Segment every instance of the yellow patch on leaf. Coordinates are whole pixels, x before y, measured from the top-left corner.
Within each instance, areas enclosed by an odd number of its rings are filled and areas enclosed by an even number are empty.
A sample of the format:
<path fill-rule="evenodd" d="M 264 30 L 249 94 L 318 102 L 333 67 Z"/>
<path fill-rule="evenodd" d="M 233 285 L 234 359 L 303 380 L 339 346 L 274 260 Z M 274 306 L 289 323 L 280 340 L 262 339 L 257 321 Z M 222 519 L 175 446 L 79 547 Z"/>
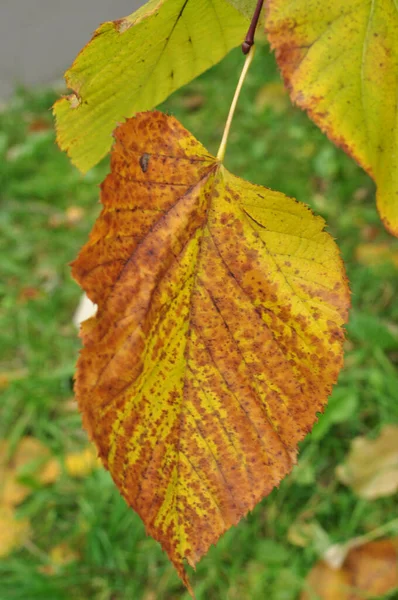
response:
<path fill-rule="evenodd" d="M 398 118 L 396 92 L 398 85 L 398 16 L 397 3 L 393 0 L 337 0 L 326 3 L 320 0 L 267 0 L 267 31 L 269 40 L 276 53 L 277 60 L 294 102 L 307 111 L 309 115 L 332 140 L 355 158 L 376 182 L 378 210 L 387 229 L 398 236 L 398 130 L 396 126 Z"/>
<path fill-rule="evenodd" d="M 72 66 L 65 74 L 66 84 L 73 92 L 55 103 L 54 112 L 56 119 L 57 141 L 61 149 L 67 151 L 72 162 L 84 173 L 108 153 L 112 143 L 111 133 L 119 122 L 139 111 L 151 109 L 167 98 L 173 92 L 218 62 L 233 48 L 242 42 L 248 25 L 247 18 L 225 0 L 151 0 L 136 12 L 118 21 L 104 23 L 97 29 L 92 39 L 79 54 Z"/>
<path fill-rule="evenodd" d="M 282 194 L 249 183 L 230 174 L 177 120 L 158 112 L 141 113 L 116 129 L 110 172 L 102 185 L 103 209 L 84 248 L 73 265 L 73 275 L 99 309 L 96 316 L 82 323 L 83 350 L 78 361 L 76 391 L 84 423 L 123 496 L 142 518 L 149 533 L 162 544 L 187 586 L 184 558 L 193 566 L 229 527 L 235 524 L 292 469 L 298 442 L 310 431 L 318 411 L 322 411 L 342 364 L 343 325 L 349 304 L 349 292 L 337 245 L 325 231 L 323 218 L 315 217 L 307 207 Z"/>

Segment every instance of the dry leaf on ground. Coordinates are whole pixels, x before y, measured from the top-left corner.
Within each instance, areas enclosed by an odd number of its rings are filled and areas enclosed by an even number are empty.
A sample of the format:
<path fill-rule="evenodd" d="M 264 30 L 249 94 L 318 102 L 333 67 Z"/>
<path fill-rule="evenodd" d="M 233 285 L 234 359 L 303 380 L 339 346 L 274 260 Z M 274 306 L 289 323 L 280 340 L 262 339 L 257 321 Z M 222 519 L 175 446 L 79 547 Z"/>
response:
<path fill-rule="evenodd" d="M 345 463 L 336 467 L 336 474 L 339 480 L 349 487 L 359 496 L 369 500 L 394 494 L 398 489 L 398 426 L 388 425 L 382 429 L 378 438 L 372 440 L 365 437 L 359 437 L 353 440 L 350 452 Z"/>
<path fill-rule="evenodd" d="M 97 468 L 102 466 L 101 460 L 98 457 L 96 449 L 94 445 L 91 445 L 79 452 L 71 453 L 67 454 L 65 458 L 65 469 L 69 476 L 76 478 L 84 478 Z"/>
<path fill-rule="evenodd" d="M 23 544 L 28 537 L 30 532 L 30 522 L 26 519 L 18 519 L 16 518 L 14 509 L 10 506 L 0 505 L 0 558 L 4 557 Z"/>
<path fill-rule="evenodd" d="M 4 440 L 0 441 L 0 479 L 2 482 L 2 489 L 0 493 L 0 503 L 6 505 L 11 506 L 20 504 L 32 491 L 30 487 L 21 483 L 20 478 L 25 475 L 28 475 L 44 485 L 56 481 L 60 473 L 60 467 L 58 461 L 52 457 L 51 452 L 48 448 L 37 439 L 28 436 L 21 439 L 14 453 L 10 457 L 10 451 L 8 442 Z"/>
<path fill-rule="evenodd" d="M 58 573 L 60 568 L 71 563 L 79 560 L 80 554 L 69 546 L 67 543 L 61 543 L 51 549 L 49 555 L 50 563 L 43 565 L 38 568 L 39 572 L 43 573 L 47 575 L 54 575 Z"/>
<path fill-rule="evenodd" d="M 371 243 L 363 243 L 358 245 L 355 250 L 355 259 L 361 264 L 368 266 L 373 266 L 387 263 L 391 263 L 398 268 L 398 245 L 387 242 L 381 242 L 379 243 L 373 242 Z"/>
<path fill-rule="evenodd" d="M 301 547 L 313 546 L 319 554 L 323 554 L 331 544 L 330 538 L 327 533 L 318 522 L 314 521 L 309 522 L 297 520 L 289 527 L 287 534 L 287 540 L 293 545 Z"/>
<path fill-rule="evenodd" d="M 350 551 L 341 569 L 333 569 L 322 561 L 318 562 L 310 572 L 307 578 L 305 589 L 301 595 L 300 600 L 312 600 L 315 593 L 320 600 L 362 600 L 379 596 L 390 592 L 398 587 L 398 566 L 397 539 L 371 542 Z"/>

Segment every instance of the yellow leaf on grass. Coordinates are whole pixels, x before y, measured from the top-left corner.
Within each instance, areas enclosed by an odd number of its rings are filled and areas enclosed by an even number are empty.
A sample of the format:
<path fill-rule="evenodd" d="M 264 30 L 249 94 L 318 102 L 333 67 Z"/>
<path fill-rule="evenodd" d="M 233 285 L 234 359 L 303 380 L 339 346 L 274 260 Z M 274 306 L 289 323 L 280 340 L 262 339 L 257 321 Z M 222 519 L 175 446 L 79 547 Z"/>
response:
<path fill-rule="evenodd" d="M 23 544 L 29 535 L 30 531 L 30 525 L 28 519 L 16 519 L 14 509 L 10 506 L 0 505 L 0 558 L 4 557 Z"/>
<path fill-rule="evenodd" d="M 177 120 L 158 112 L 141 113 L 116 129 L 110 173 L 102 185 L 103 209 L 88 242 L 73 265 L 73 274 L 99 309 L 96 316 L 82 323 L 83 349 L 78 363 L 76 390 L 85 425 L 122 494 L 143 519 L 148 532 L 160 542 L 188 586 L 183 560 L 194 565 L 223 532 L 238 521 L 292 469 L 298 442 L 310 431 L 318 411 L 322 411 L 342 363 L 343 324 L 347 315 L 349 292 L 337 245 L 325 231 L 323 218 L 315 217 L 307 207 L 282 194 L 249 183 L 230 174 Z"/>
<path fill-rule="evenodd" d="M 173 92 L 218 62 L 234 47 L 242 43 L 248 24 L 248 20 L 225 0 L 152 0 L 131 15 L 117 21 L 104 23 L 96 31 L 91 41 L 79 54 L 72 66 L 65 74 L 66 84 L 74 93 L 57 101 L 54 108 L 57 124 L 57 140 L 60 148 L 67 151 L 73 163 L 84 172 L 97 163 L 110 149 L 112 142 L 111 133 L 119 122 L 139 111 L 155 107 Z"/>
<path fill-rule="evenodd" d="M 369 500 L 394 494 L 398 489 L 398 426 L 390 425 L 383 428 L 378 438 L 371 440 L 364 437 L 359 437 L 353 440 L 350 452 L 345 464 L 336 467 L 336 474 L 340 481 L 351 487 L 357 495 Z"/>
<path fill-rule="evenodd" d="M 382 541 L 371 542 L 351 550 L 340 569 L 333 569 L 322 561 L 318 562 L 310 572 L 307 578 L 306 590 L 302 594 L 299 600 L 311 600 L 315 597 L 321 600 L 364 600 L 364 598 L 374 598 L 390 592 L 398 587 L 398 565 L 397 540 L 380 540 Z"/>
<path fill-rule="evenodd" d="M 83 478 L 90 474 L 94 470 L 102 465 L 100 459 L 98 458 L 96 449 L 94 446 L 90 446 L 81 451 L 68 454 L 65 459 L 65 467 L 67 472 L 71 477 L 78 478 Z"/>
<path fill-rule="evenodd" d="M 20 504 L 32 491 L 31 487 L 24 485 L 21 481 L 21 477 L 28 476 L 45 485 L 56 481 L 60 473 L 60 467 L 58 461 L 52 457 L 50 449 L 43 444 L 39 440 L 29 436 L 26 436 L 20 440 L 14 453 L 10 454 L 10 450 L 8 442 L 4 440 L 0 441 L 0 479 L 2 482 L 2 488 L 0 494 L 0 500 L 3 504 L 11 506 Z"/>
<path fill-rule="evenodd" d="M 79 560 L 80 556 L 78 552 L 73 549 L 66 543 L 62 543 L 52 548 L 49 554 L 50 563 L 43 565 L 38 568 L 39 572 L 43 573 L 46 575 L 56 575 L 62 567 L 71 563 Z"/>
<path fill-rule="evenodd" d="M 387 263 L 391 263 L 398 269 L 398 246 L 392 244 L 387 242 L 371 242 L 369 243 L 363 243 L 358 245 L 355 250 L 355 258 L 360 263 L 367 266 L 374 266 Z"/>
<path fill-rule="evenodd" d="M 398 118 L 396 92 L 398 85 L 398 13 L 396 0 L 336 0 L 332 2 L 323 2 L 319 0 L 268 0 L 266 26 L 269 40 L 276 53 L 277 60 L 294 102 L 307 111 L 309 115 L 333 141 L 354 157 L 376 182 L 378 210 L 387 229 L 398 236 L 398 129 L 396 125 Z"/>

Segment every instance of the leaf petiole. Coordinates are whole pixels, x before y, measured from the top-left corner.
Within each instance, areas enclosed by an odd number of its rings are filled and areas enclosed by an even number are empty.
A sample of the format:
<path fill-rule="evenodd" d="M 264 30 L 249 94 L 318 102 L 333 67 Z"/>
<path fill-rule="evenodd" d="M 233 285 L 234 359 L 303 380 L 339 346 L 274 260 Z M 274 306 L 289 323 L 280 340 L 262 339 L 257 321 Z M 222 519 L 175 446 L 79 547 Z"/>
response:
<path fill-rule="evenodd" d="M 254 43 L 254 37 L 264 0 L 258 0 L 249 28 L 247 32 L 245 40 L 242 45 L 242 50 L 243 54 L 247 55 Z"/>
<path fill-rule="evenodd" d="M 233 118 L 241 90 L 249 68 L 254 56 L 256 46 L 252 45 L 247 55 L 235 92 L 231 105 L 226 123 L 224 130 L 223 135 L 219 149 L 217 155 L 217 161 L 223 162 L 226 150 L 227 143 L 230 130 Z"/>

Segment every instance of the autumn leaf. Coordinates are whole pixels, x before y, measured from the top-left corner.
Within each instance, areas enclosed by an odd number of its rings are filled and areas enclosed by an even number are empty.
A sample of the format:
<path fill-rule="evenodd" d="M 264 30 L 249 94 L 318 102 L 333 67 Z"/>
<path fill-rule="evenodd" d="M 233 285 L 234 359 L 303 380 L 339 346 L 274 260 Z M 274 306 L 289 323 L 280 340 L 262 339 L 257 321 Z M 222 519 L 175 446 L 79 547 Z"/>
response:
<path fill-rule="evenodd" d="M 257 0 L 227 0 L 229 4 L 233 6 L 238 10 L 244 15 L 249 18 L 251 18 L 252 17 L 256 6 Z"/>
<path fill-rule="evenodd" d="M 334 569 L 329 566 L 323 561 L 318 562 L 310 572 L 307 578 L 306 590 L 302 594 L 299 600 L 312 600 L 314 593 L 319 600 L 361 600 L 365 598 L 374 598 L 392 591 L 398 587 L 398 546 L 397 539 L 371 542 L 351 550 L 344 562 L 342 568 Z"/>
<path fill-rule="evenodd" d="M 295 0 L 288 2 L 281 0 L 267 0 L 267 31 L 269 40 L 276 53 L 277 60 L 294 102 L 307 111 L 316 124 L 361 165 L 377 183 L 377 207 L 386 228 L 394 235 L 398 235 L 398 139 L 396 125 L 398 116 L 395 90 L 398 85 L 398 10 L 395 0 L 340 0 L 326 3 L 319 0 Z"/>
<path fill-rule="evenodd" d="M 242 43 L 248 24 L 247 18 L 225 0 L 151 0 L 136 12 L 125 18 L 103 24 L 98 28 L 89 44 L 80 52 L 72 66 L 65 74 L 66 85 L 73 90 L 71 94 L 57 101 L 53 108 L 56 117 L 57 139 L 60 148 L 67 151 L 73 163 L 84 172 L 96 164 L 110 149 L 112 141 L 111 133 L 119 122 L 139 111 L 152 108 L 164 100 L 174 91 L 217 63 L 234 47 Z"/>
<path fill-rule="evenodd" d="M 13 507 L 0 504 L 0 558 L 5 557 L 23 544 L 29 536 L 30 532 L 30 524 L 28 519 L 17 519 Z"/>
<path fill-rule="evenodd" d="M 84 478 L 96 469 L 101 466 L 101 461 L 97 458 L 97 453 L 94 446 L 91 445 L 81 451 L 67 454 L 65 458 L 65 469 L 69 476 L 76 478 Z"/>
<path fill-rule="evenodd" d="M 352 443 L 350 453 L 345 464 L 339 465 L 336 469 L 336 475 L 343 483 L 351 487 L 358 496 L 369 500 L 394 494 L 398 489 L 398 426 L 388 425 L 383 428 L 379 436 L 373 440 L 362 437 L 355 438 Z"/>
<path fill-rule="evenodd" d="M 57 575 L 63 567 L 77 561 L 81 558 L 78 552 L 71 548 L 68 543 L 63 542 L 53 547 L 49 553 L 49 562 L 43 565 L 38 568 L 39 572 L 50 576 Z"/>
<path fill-rule="evenodd" d="M 363 243 L 358 245 L 355 249 L 355 258 L 360 264 L 371 267 L 389 263 L 398 269 L 398 245 L 385 242 L 374 243 L 376 242 L 371 242 L 369 243 Z"/>
<path fill-rule="evenodd" d="M 7 506 L 15 506 L 21 503 L 32 492 L 32 488 L 24 483 L 24 476 L 28 476 L 44 486 L 54 482 L 60 476 L 60 466 L 57 460 L 52 457 L 49 448 L 37 439 L 27 435 L 20 440 L 14 453 L 10 451 L 9 443 L 5 440 L 0 440 L 0 479 L 2 482 L 2 489 L 0 495 L 0 504 Z"/>
<path fill-rule="evenodd" d="M 324 405 L 342 364 L 343 324 L 347 315 L 349 292 L 337 245 L 325 231 L 323 218 L 315 217 L 307 207 L 277 192 L 251 184 L 230 174 L 177 120 L 158 112 L 139 114 L 116 129 L 110 172 L 101 187 L 103 208 L 86 245 L 73 265 L 73 275 L 99 309 L 96 315 L 82 324 L 83 349 L 77 367 L 76 391 L 85 426 L 121 493 L 142 518 L 148 532 L 161 543 L 187 586 L 184 559 L 193 566 L 231 525 L 235 524 L 293 468 L 298 442 L 308 433 Z"/>

